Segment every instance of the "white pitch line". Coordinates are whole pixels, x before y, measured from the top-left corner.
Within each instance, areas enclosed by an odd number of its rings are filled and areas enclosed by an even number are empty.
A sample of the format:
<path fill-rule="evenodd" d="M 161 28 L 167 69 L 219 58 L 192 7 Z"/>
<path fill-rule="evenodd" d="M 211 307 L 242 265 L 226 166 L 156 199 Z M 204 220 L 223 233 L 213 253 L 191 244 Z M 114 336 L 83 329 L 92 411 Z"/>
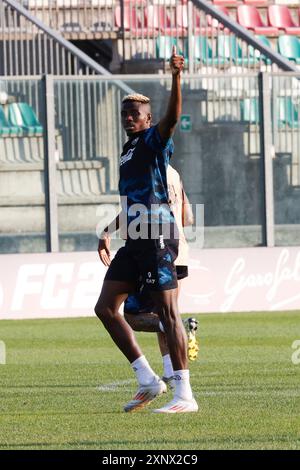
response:
<path fill-rule="evenodd" d="M 134 383 L 135 381 L 134 379 L 130 379 L 128 380 L 118 381 L 106 384 L 96 387 L 96 388 L 98 391 L 107 392 L 115 391 L 120 388 L 121 390 L 121 387 L 123 391 L 125 391 L 123 387 L 125 386 L 123 385 L 128 385 Z"/>

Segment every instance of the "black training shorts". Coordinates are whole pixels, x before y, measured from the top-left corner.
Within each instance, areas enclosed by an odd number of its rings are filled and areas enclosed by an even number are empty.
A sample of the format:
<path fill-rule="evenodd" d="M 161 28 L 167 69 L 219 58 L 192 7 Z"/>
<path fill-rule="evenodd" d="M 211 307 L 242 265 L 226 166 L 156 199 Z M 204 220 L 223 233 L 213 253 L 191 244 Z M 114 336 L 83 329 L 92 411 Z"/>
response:
<path fill-rule="evenodd" d="M 149 239 L 127 240 L 125 246 L 119 249 L 111 263 L 105 277 L 105 281 L 107 280 L 133 282 L 136 286 L 139 281 L 152 291 L 162 291 L 177 288 L 177 274 L 174 262 L 178 254 L 178 239 L 166 240 L 160 237 L 160 239 Z"/>
<path fill-rule="evenodd" d="M 135 315 L 141 313 L 147 313 L 155 311 L 154 303 L 147 289 L 141 284 L 139 284 L 135 293 L 128 296 L 124 304 L 124 313 L 133 314 Z M 182 266 L 176 266 L 177 277 L 178 281 L 188 277 L 188 266 L 180 265 Z"/>

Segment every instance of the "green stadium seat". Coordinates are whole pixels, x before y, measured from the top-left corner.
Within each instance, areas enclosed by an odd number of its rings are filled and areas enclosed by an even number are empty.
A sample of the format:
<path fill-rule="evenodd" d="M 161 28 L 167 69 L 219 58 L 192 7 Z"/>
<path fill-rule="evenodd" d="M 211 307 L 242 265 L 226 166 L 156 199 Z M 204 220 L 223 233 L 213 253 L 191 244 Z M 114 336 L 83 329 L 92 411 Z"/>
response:
<path fill-rule="evenodd" d="M 212 49 L 211 45 L 206 36 L 192 36 L 191 41 L 192 46 L 193 58 L 196 61 L 202 62 L 204 64 L 209 66 L 216 65 L 224 65 L 228 63 L 226 59 L 215 57 L 213 57 Z M 188 39 L 186 39 L 184 45 L 184 54 L 187 59 L 188 56 Z"/>
<path fill-rule="evenodd" d="M 285 35 L 283 35 L 278 38 L 278 49 L 279 53 L 290 60 L 292 60 L 297 63 L 295 64 L 300 64 L 300 40 L 295 36 Z"/>
<path fill-rule="evenodd" d="M 10 124 L 6 117 L 3 107 L 0 104 L 0 136 L 2 137 L 15 136 L 22 135 L 22 128 Z"/>
<path fill-rule="evenodd" d="M 300 123 L 299 119 L 300 117 L 298 110 L 293 102 L 291 97 L 277 97 L 277 107 L 276 114 L 274 114 L 278 116 L 278 124 L 280 128 L 287 125 L 292 128 L 300 128 Z"/>
<path fill-rule="evenodd" d="M 273 62 L 271 60 L 262 54 L 256 49 L 252 46 L 250 44 L 249 49 L 249 53 L 251 57 L 254 57 L 259 61 L 261 57 L 261 59 L 265 64 L 269 65 Z M 270 48 L 271 48 L 271 44 L 269 40 L 266 36 L 262 35 L 256 35 L 255 37 L 264 45 Z"/>
<path fill-rule="evenodd" d="M 251 124 L 258 124 L 260 120 L 259 117 L 259 103 L 258 98 L 248 98 L 241 100 L 240 104 L 241 114 L 241 120 L 247 122 Z"/>
<path fill-rule="evenodd" d="M 21 127 L 26 134 L 30 136 L 35 136 L 43 133 L 43 128 L 38 120 L 34 111 L 27 103 L 13 103 L 9 105 L 9 121 L 15 126 Z"/>
<path fill-rule="evenodd" d="M 254 56 L 246 55 L 243 56 L 242 49 L 236 37 L 232 35 L 219 35 L 217 41 L 217 45 L 218 57 L 228 62 L 232 62 L 236 65 L 254 65 L 258 63 L 258 59 Z"/>
<path fill-rule="evenodd" d="M 159 36 L 156 41 L 156 58 L 160 59 L 169 60 L 172 54 L 172 48 L 174 44 L 177 48 L 177 52 L 179 54 L 183 53 L 181 49 L 178 44 L 177 38 L 170 36 Z"/>

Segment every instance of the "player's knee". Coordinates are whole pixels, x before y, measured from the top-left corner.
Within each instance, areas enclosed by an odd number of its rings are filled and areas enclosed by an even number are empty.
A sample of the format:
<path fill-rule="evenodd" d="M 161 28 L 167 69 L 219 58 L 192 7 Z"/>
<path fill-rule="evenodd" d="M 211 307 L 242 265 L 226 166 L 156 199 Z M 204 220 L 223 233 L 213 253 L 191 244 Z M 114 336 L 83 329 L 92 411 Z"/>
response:
<path fill-rule="evenodd" d="M 115 314 L 114 310 L 108 306 L 100 302 L 99 301 L 96 305 L 94 310 L 97 317 L 104 323 L 108 320 L 114 318 Z"/>

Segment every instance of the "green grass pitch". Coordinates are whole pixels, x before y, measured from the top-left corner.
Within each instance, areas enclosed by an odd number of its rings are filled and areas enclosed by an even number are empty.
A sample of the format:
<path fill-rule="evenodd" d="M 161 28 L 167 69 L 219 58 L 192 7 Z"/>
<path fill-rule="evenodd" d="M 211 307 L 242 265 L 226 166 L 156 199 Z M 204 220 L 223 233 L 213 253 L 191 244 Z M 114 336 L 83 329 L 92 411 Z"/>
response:
<path fill-rule="evenodd" d="M 134 376 L 128 363 L 112 342 L 107 333 L 96 318 L 63 319 L 24 321 L 0 321 L 0 340 L 5 341 L 7 352 L 7 365 L 0 365 L 0 449 L 102 449 L 106 450 L 139 449 L 149 450 L 244 449 L 300 449 L 300 366 L 292 363 L 292 343 L 300 337 L 300 314 L 295 312 L 222 314 L 199 315 L 200 326 L 199 330 L 200 350 L 199 359 L 191 364 L 191 383 L 200 407 L 200 412 L 189 414 L 161 415 L 150 413 L 152 409 L 169 401 L 171 394 L 159 398 L 142 411 L 126 415 L 121 409 L 136 390 Z M 138 339 L 144 352 L 154 369 L 161 374 L 162 368 L 155 335 L 148 333 L 138 333 Z"/>

